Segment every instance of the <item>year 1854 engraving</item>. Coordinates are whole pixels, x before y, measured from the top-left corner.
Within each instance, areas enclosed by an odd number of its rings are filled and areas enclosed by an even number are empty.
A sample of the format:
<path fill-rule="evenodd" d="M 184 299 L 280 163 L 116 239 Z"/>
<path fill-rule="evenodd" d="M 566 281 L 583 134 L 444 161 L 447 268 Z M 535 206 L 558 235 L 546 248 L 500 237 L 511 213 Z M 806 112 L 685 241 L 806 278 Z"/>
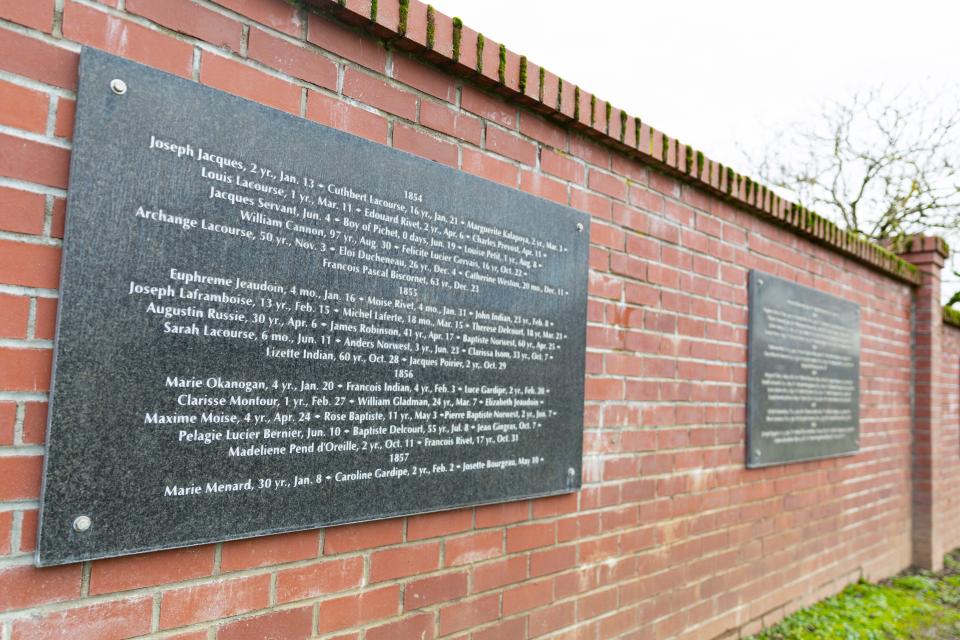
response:
<path fill-rule="evenodd" d="M 584 214 L 88 49 L 82 61 L 43 511 L 38 561 L 47 564 L 574 490 L 579 486 L 582 416 L 588 231 Z M 123 77 L 130 89 L 122 96 L 108 91 L 113 77 Z M 80 514 L 90 519 L 83 532 L 71 526 Z"/>

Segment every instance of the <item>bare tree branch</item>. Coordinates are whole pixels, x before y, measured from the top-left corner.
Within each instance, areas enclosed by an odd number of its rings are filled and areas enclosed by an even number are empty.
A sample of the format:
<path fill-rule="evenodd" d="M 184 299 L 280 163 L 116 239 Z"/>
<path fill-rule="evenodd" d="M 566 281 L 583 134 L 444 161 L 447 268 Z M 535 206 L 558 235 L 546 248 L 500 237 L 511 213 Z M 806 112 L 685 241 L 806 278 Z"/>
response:
<path fill-rule="evenodd" d="M 801 203 L 855 232 L 880 240 L 931 229 L 949 233 L 960 231 L 960 167 L 956 164 L 960 153 L 960 108 L 956 102 L 920 97 L 905 91 L 892 94 L 878 86 L 824 107 L 813 126 L 793 128 L 776 136 L 777 143 L 764 153 L 754 167 L 768 183 L 792 191 Z"/>

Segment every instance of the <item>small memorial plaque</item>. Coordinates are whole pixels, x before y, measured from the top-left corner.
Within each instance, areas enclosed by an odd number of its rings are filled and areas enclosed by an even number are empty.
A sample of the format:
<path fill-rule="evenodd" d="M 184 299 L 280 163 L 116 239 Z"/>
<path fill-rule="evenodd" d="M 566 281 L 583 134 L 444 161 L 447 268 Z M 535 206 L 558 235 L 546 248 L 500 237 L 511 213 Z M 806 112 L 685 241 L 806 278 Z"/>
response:
<path fill-rule="evenodd" d="M 859 412 L 860 310 L 858 305 L 826 293 L 756 271 L 750 271 L 748 385 L 747 466 L 758 467 L 852 454 L 859 450 Z"/>
<path fill-rule="evenodd" d="M 84 49 L 81 64 L 37 564 L 47 565 L 572 491 L 580 487 L 589 217 L 581 212 L 100 52 Z"/>

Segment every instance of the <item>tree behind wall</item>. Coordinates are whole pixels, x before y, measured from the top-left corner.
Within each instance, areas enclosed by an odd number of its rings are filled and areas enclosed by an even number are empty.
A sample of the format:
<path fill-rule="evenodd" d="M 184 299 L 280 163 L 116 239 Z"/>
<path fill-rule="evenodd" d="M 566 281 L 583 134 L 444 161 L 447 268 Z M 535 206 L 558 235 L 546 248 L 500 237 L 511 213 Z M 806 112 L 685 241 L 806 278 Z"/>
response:
<path fill-rule="evenodd" d="M 809 126 L 795 125 L 778 136 L 754 167 L 767 183 L 792 192 L 801 204 L 830 218 L 845 228 L 879 241 L 888 241 L 921 231 L 954 237 L 960 228 L 960 106 L 941 99 L 929 99 L 905 91 L 894 95 L 879 86 L 826 105 Z"/>

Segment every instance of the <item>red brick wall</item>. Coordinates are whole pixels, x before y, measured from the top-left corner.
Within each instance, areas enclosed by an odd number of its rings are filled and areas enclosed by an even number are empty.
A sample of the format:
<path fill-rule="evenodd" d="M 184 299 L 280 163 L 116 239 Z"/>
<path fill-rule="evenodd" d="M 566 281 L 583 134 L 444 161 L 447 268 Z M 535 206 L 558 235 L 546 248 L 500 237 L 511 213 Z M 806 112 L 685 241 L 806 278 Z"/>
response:
<path fill-rule="evenodd" d="M 0 638 L 111 638 L 152 633 L 179 640 L 312 637 L 372 640 L 418 638 L 738 638 L 862 576 L 877 578 L 899 571 L 911 561 L 911 309 L 914 288 L 907 280 L 864 263 L 895 264 L 873 247 L 845 239 L 820 220 L 802 229 L 788 202 L 744 185 L 708 159 L 692 180 L 688 150 L 614 109 L 593 108 L 588 96 L 546 72 L 542 92 L 529 80 L 521 93 L 518 68 L 537 79 L 540 68 L 506 51 L 504 77 L 498 79 L 498 44 L 486 39 L 482 74 L 476 75 L 476 34 L 465 27 L 456 65 L 450 20 L 436 13 L 428 30 L 425 4 L 409 3 L 405 37 L 388 47 L 368 30 L 393 39 L 400 29 L 399 3 L 380 0 L 376 25 L 367 21 L 371 3 L 349 0 L 342 21 L 309 13 L 280 0 L 0 0 Z M 586 390 L 584 488 L 577 494 L 43 569 L 32 567 L 78 57 L 81 43 L 103 49 L 593 214 Z M 754 267 L 851 299 L 862 306 L 862 451 L 853 457 L 753 470 L 744 469 L 747 272 Z M 944 330 L 954 362 L 944 361 L 952 457 L 957 455 L 958 331 Z M 950 499 L 951 545 L 957 545 L 958 501 Z M 624 151 L 622 140 L 650 143 L 647 155 Z"/>
<path fill-rule="evenodd" d="M 942 433 L 939 444 L 944 454 L 941 474 L 938 483 L 944 488 L 939 507 L 943 514 L 942 526 L 944 533 L 943 550 L 948 551 L 960 547 L 960 327 L 944 324 L 942 339 L 941 372 L 939 395 L 941 404 Z"/>

